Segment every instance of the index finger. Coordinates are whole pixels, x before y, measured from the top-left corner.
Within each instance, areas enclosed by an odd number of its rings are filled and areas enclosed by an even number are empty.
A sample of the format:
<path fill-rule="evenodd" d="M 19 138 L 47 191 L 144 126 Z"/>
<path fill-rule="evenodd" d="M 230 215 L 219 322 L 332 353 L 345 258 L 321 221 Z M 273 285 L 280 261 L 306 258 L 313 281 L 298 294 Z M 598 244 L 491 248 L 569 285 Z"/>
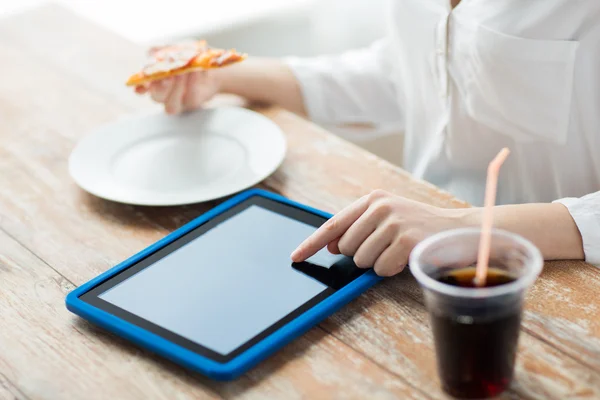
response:
<path fill-rule="evenodd" d="M 335 215 L 320 227 L 294 250 L 291 255 L 292 261 L 297 262 L 303 261 L 310 257 L 326 246 L 330 242 L 338 238 L 367 210 L 368 206 L 367 198 L 366 196 L 356 201 Z"/>

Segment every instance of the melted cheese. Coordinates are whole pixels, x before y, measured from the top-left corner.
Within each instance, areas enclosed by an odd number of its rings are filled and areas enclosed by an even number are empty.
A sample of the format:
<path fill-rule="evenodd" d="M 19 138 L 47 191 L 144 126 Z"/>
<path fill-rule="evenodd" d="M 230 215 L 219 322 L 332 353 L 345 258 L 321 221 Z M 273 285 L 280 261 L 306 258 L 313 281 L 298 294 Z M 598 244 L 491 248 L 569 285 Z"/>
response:
<path fill-rule="evenodd" d="M 205 40 L 198 42 L 186 42 L 162 47 L 152 48 L 149 54 L 150 60 L 142 70 L 144 75 L 150 75 L 162 72 L 167 72 L 184 67 L 191 63 L 198 55 L 208 50 Z"/>

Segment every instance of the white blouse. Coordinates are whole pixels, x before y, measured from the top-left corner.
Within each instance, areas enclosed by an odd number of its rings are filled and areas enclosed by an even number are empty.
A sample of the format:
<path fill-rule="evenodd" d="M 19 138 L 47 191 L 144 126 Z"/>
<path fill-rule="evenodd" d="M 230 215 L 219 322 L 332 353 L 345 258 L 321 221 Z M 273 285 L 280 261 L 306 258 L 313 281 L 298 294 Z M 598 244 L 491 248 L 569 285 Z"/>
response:
<path fill-rule="evenodd" d="M 368 48 L 335 55 L 304 59 L 291 57 L 285 60 L 299 80 L 309 115 L 314 121 L 325 124 L 370 123 L 384 129 L 399 125 L 405 133 L 404 167 L 416 177 L 426 180 L 475 205 L 482 205 L 487 165 L 502 147 L 510 147 L 511 154 L 502 168 L 498 190 L 498 204 L 559 201 L 568 208 L 582 235 L 586 260 L 600 266 L 600 0 L 464 0 L 452 11 L 448 0 L 392 0 L 389 16 L 389 34 Z"/>

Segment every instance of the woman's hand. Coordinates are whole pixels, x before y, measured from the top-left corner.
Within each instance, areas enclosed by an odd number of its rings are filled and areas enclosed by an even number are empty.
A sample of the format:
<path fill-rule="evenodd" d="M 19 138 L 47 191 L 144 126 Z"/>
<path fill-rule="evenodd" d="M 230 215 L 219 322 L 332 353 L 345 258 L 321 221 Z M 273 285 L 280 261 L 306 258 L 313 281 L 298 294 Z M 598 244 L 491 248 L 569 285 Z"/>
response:
<path fill-rule="evenodd" d="M 170 114 L 176 114 L 197 109 L 214 96 L 220 93 L 236 95 L 246 99 L 251 103 L 257 103 L 275 105 L 285 108 L 297 114 L 305 116 L 306 112 L 299 82 L 288 66 L 277 59 L 267 59 L 259 57 L 253 57 L 245 61 L 222 68 L 193 72 L 157 81 L 150 84 L 136 87 L 135 91 L 139 94 L 149 93 L 154 100 L 164 105 L 166 112 Z"/>
<path fill-rule="evenodd" d="M 168 114 L 177 114 L 182 112 L 194 110 L 199 108 L 207 101 L 220 91 L 220 83 L 217 77 L 217 71 L 196 71 L 156 81 L 146 85 L 136 87 L 135 91 L 139 94 L 150 93 L 153 100 L 159 103 L 164 104 L 165 110 Z"/>
<path fill-rule="evenodd" d="M 401 272 L 406 265 L 410 253 L 417 243 L 431 235 L 444 230 L 466 226 L 468 218 L 473 215 L 476 209 L 443 209 L 403 198 L 381 190 L 376 190 L 347 207 L 330 219 L 296 249 L 291 256 L 294 262 L 304 261 L 326 245 L 331 253 L 342 254 L 352 257 L 356 265 L 361 268 L 373 268 L 379 276 L 391 276 Z M 470 224 L 474 224 L 475 220 L 469 219 Z"/>

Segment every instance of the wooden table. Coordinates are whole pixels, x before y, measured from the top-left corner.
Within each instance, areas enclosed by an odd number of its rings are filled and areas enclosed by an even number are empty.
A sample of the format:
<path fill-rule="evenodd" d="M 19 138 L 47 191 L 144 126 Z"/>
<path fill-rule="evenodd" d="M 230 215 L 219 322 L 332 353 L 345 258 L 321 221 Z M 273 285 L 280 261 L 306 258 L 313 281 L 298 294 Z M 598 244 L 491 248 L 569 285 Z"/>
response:
<path fill-rule="evenodd" d="M 123 86 L 124 79 L 141 62 L 142 49 L 58 7 L 48 6 L 0 21 L 0 398 L 69 399 L 299 398 L 444 399 L 436 373 L 431 333 L 420 290 L 408 271 L 386 280 L 244 376 L 231 383 L 215 383 L 150 354 L 96 328 L 67 312 L 63 300 L 69 291 L 170 232 L 216 204 L 160 208 L 135 207 L 104 201 L 82 192 L 67 175 L 67 157 L 79 138 L 92 128 L 126 114 L 153 107 L 147 99 L 136 96 Z M 585 399 L 600 398 L 600 270 L 580 262 L 550 262 L 529 294 L 521 335 L 515 383 L 505 398 Z M 299 201 L 334 212 L 373 188 L 383 188 L 407 197 L 445 207 L 468 206 L 426 183 L 413 180 L 407 173 L 283 110 L 273 108 L 258 110 L 278 124 L 287 134 L 290 149 L 283 166 L 262 185 Z"/>

